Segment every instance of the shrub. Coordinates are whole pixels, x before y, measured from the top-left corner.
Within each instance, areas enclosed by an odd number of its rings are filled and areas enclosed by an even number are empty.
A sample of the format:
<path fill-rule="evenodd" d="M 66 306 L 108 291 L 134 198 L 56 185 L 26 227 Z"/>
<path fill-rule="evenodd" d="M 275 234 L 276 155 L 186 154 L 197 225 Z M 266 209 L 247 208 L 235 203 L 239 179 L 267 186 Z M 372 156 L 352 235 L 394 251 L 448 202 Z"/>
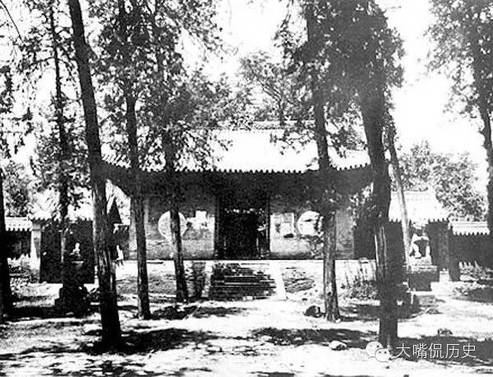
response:
<path fill-rule="evenodd" d="M 377 291 L 376 282 L 372 280 L 367 280 L 363 278 L 359 275 L 357 275 L 352 283 L 349 284 L 346 288 L 346 296 L 349 298 L 353 298 L 365 300 L 366 299 L 377 299 Z"/>

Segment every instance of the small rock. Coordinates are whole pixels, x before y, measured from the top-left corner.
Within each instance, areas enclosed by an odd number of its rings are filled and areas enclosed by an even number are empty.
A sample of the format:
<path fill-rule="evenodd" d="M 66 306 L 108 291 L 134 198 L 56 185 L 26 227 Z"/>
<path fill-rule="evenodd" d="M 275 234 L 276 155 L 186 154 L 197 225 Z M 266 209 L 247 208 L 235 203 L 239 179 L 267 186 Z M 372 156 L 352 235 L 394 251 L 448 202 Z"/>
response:
<path fill-rule="evenodd" d="M 208 351 L 206 352 L 213 353 L 222 352 L 222 348 L 220 346 L 214 345 L 209 345 L 206 350 Z"/>
<path fill-rule="evenodd" d="M 344 343 L 340 341 L 334 340 L 329 343 L 329 347 L 333 350 L 343 350 L 347 349 L 347 345 Z"/>
<path fill-rule="evenodd" d="M 101 330 L 100 326 L 96 324 L 86 324 L 83 326 L 82 333 L 84 335 L 99 335 Z"/>
<path fill-rule="evenodd" d="M 304 315 L 307 316 L 311 316 L 317 318 L 322 316 L 322 313 L 320 307 L 315 305 L 311 305 L 313 306 L 308 307 L 305 312 Z"/>
<path fill-rule="evenodd" d="M 445 337 L 452 336 L 452 331 L 446 328 L 439 328 L 437 331 L 437 335 L 440 336 Z"/>

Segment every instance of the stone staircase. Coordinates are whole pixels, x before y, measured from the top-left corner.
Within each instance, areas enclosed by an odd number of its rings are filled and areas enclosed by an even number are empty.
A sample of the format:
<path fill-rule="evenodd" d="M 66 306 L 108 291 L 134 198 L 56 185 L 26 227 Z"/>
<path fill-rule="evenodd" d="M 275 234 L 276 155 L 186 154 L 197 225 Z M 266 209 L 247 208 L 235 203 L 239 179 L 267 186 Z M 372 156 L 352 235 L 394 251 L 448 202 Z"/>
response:
<path fill-rule="evenodd" d="M 216 262 L 212 267 L 208 292 L 208 298 L 213 300 L 230 301 L 234 300 L 263 299 L 271 297 L 285 298 L 284 284 L 280 272 L 279 266 L 269 261 L 225 261 L 223 262 Z"/>

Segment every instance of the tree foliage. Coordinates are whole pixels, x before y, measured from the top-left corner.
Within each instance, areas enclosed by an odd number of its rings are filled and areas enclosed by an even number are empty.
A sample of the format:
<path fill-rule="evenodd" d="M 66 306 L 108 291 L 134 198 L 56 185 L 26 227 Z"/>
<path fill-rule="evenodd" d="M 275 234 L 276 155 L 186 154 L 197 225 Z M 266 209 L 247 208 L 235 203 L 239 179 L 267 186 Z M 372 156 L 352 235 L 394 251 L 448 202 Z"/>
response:
<path fill-rule="evenodd" d="M 241 66 L 240 73 L 244 80 L 247 95 L 260 97 L 251 100 L 255 110 L 253 115 L 256 120 L 271 120 L 279 121 L 282 125 L 287 120 L 303 118 L 299 111 L 303 106 L 302 100 L 305 95 L 303 86 L 300 86 L 298 81 L 293 74 L 289 74 L 287 67 L 283 66 L 282 62 L 275 62 L 269 54 L 262 51 L 258 51 L 242 58 L 240 61 Z"/>
<path fill-rule="evenodd" d="M 4 169 L 5 179 L 4 186 L 5 212 L 6 216 L 27 216 L 29 212 L 30 189 L 32 190 L 33 183 L 32 179 L 27 172 L 24 165 L 11 161 L 10 160 Z"/>
<path fill-rule="evenodd" d="M 401 153 L 401 159 L 404 189 L 421 191 L 430 189 L 435 190 L 437 198 L 448 211 L 456 218 L 471 218 L 477 220 L 484 220 L 485 199 L 477 190 L 477 178 L 475 174 L 475 165 L 471 160 L 468 153 L 456 154 L 439 153 L 432 150 L 428 142 L 423 142 L 414 146 L 406 153 Z"/>
<path fill-rule="evenodd" d="M 200 164 L 207 157 L 211 134 L 207 132 L 222 125 L 222 121 L 241 123 L 245 118 L 247 103 L 242 93 L 236 93 L 223 76 L 217 81 L 208 80 L 201 69 L 190 69 L 185 65 L 178 43 L 185 38 L 213 53 L 221 49 L 216 20 L 216 3 L 211 0 L 167 2 L 146 0 L 126 3 L 127 15 L 132 26 L 128 31 L 130 42 L 127 47 L 127 54 L 122 56 L 120 42 L 114 34 L 117 29 L 116 4 L 92 0 L 91 12 L 104 25 L 99 38 L 100 55 L 96 65 L 100 87 L 105 91 L 103 102 L 108 115 L 105 120 L 106 133 L 111 136 L 112 145 L 125 155 L 127 145 L 121 137 L 124 114 L 124 88 L 133 92 L 137 100 L 136 108 L 139 131 L 139 148 L 143 164 L 161 162 L 164 149 L 162 142 L 163 133 L 171 137 L 177 160 L 185 156 L 192 156 Z"/>
<path fill-rule="evenodd" d="M 429 30 L 429 34 L 435 43 L 432 53 L 431 67 L 445 72 L 453 80 L 453 98 L 463 105 L 463 110 L 473 118 L 480 117 L 482 124 L 480 128 L 488 164 L 487 202 L 488 206 L 487 218 L 491 239 L 493 241 L 493 145 L 491 121 L 491 116 L 493 109 L 493 48 L 493 3 L 488 0 L 433 0 L 431 10 L 435 17 L 435 21 Z"/>
<path fill-rule="evenodd" d="M 476 116 L 481 101 L 485 101 L 490 113 L 493 106 L 493 68 L 491 64 L 493 58 L 493 5 L 489 0 L 432 0 L 431 10 L 436 20 L 427 32 L 434 43 L 431 58 L 430 67 L 445 73 L 452 78 L 453 98 L 464 105 L 463 109 L 472 116 Z"/>
<path fill-rule="evenodd" d="M 70 27 L 66 7 L 57 0 L 24 0 L 25 5 L 28 10 L 31 23 L 26 37 L 17 42 L 21 57 L 16 67 L 26 81 L 21 85 L 32 87 L 37 95 L 32 95 L 31 102 L 41 104 L 48 102 L 48 106 L 39 106 L 33 110 L 43 119 L 35 126 L 37 158 L 33 160 L 34 173 L 38 180 L 38 190 L 54 189 L 68 198 L 60 198 L 58 207 L 70 205 L 76 208 L 88 183 L 87 149 L 83 142 L 83 127 L 78 98 L 78 91 L 76 86 L 74 57 Z M 43 87 L 49 78 L 53 84 L 49 91 L 38 91 L 38 85 Z M 55 208 L 56 217 L 66 210 L 62 208 Z M 49 99 L 43 98 L 49 93 Z M 58 84 L 60 92 L 57 93 Z"/>

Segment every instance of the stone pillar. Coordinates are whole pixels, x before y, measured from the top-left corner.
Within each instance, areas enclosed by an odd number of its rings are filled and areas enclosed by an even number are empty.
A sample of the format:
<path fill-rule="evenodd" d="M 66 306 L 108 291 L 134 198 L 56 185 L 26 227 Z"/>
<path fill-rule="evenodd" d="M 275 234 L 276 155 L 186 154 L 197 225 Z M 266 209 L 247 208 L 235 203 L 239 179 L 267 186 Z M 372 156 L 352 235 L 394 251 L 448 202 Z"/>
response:
<path fill-rule="evenodd" d="M 36 221 L 32 221 L 32 227 L 30 241 L 30 264 L 31 278 L 33 282 L 40 282 L 40 271 L 41 249 L 41 241 L 42 227 L 41 222 Z"/>

